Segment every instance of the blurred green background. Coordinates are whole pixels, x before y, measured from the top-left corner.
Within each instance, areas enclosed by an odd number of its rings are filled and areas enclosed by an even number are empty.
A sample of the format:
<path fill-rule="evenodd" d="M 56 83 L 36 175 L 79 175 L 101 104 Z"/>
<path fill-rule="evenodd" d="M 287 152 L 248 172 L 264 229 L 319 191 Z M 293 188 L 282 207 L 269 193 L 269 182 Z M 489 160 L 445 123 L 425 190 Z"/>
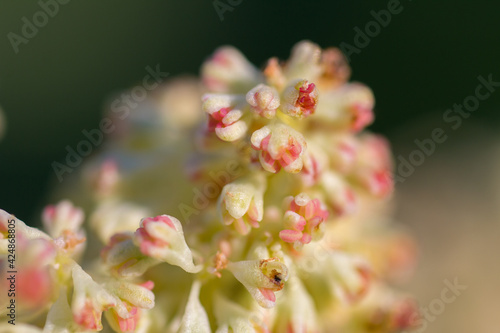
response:
<path fill-rule="evenodd" d="M 59 7 L 59 12 L 26 44 L 19 45 L 19 53 L 15 53 L 6 35 L 10 32 L 21 34 L 23 16 L 30 19 L 41 8 L 36 1 L 1 1 L 0 7 L 0 101 L 7 118 L 7 132 L 0 144 L 0 207 L 28 221 L 36 219 L 45 200 L 44 195 L 57 183 L 51 165 L 52 161 L 64 161 L 66 144 L 74 147 L 83 137 L 81 130 L 97 128 L 105 99 L 114 91 L 132 86 L 145 75 L 145 67 L 160 64 L 160 68 L 173 76 L 182 73 L 197 73 L 202 62 L 216 47 L 225 44 L 235 45 L 254 63 L 260 66 L 272 55 L 287 59 L 292 45 L 303 39 L 309 39 L 324 47 L 338 45 L 342 42 L 353 44 L 356 25 L 362 29 L 372 18 L 370 11 L 386 9 L 388 1 L 243 1 L 225 14 L 222 22 L 211 1 L 181 0 L 146 1 L 73 1 Z M 443 111 L 473 92 L 479 75 L 492 75 L 500 80 L 500 24 L 498 18 L 500 1 L 444 1 L 401 0 L 403 9 L 360 53 L 352 56 L 353 79 L 366 83 L 373 89 L 377 100 L 376 111 L 377 119 L 372 129 L 387 135 L 395 147 L 395 155 L 412 150 L 413 139 L 427 137 L 432 129 L 440 124 Z M 477 122 L 494 130 L 498 124 L 497 112 L 493 111 L 500 102 L 500 92 L 485 101 L 464 126 Z M 407 138 L 400 132 L 423 119 L 422 130 Z M 435 114 L 436 124 L 426 122 L 426 117 Z"/>

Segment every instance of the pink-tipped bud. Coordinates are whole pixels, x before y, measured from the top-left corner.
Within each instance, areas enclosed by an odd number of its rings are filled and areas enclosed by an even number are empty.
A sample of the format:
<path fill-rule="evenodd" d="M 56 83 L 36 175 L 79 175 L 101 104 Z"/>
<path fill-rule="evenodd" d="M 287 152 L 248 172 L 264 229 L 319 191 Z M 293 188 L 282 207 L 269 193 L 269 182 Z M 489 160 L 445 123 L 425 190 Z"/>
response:
<path fill-rule="evenodd" d="M 82 210 L 76 207 L 68 200 L 64 200 L 55 205 L 49 205 L 44 208 L 42 215 L 42 221 L 47 232 L 54 238 L 61 236 L 64 230 L 67 230 L 75 233 L 79 231 L 84 219 L 84 214 Z"/>
<path fill-rule="evenodd" d="M 284 285 L 288 278 L 288 267 L 277 258 L 269 258 L 271 259 L 253 260 L 247 261 L 231 262 L 227 265 L 227 269 L 233 273 L 236 279 L 242 283 L 259 305 L 265 308 L 270 308 L 274 306 L 276 301 L 276 297 L 274 293 L 283 289 Z"/>
<path fill-rule="evenodd" d="M 276 111 L 280 104 L 280 100 L 278 91 L 271 87 L 267 86 L 263 84 L 259 84 L 248 92 L 246 96 L 246 100 L 248 104 L 250 104 L 252 111 L 259 115 L 268 119 L 274 118 Z"/>
<path fill-rule="evenodd" d="M 284 96 L 283 112 L 293 117 L 302 118 L 307 117 L 311 115 L 315 112 L 318 101 L 318 91 L 314 83 L 310 83 L 306 80 L 303 80 L 285 89 Z"/>
<path fill-rule="evenodd" d="M 106 312 L 106 317 L 112 328 L 119 332 L 135 332 L 142 314 L 142 311 L 153 308 L 155 301 L 155 296 L 151 290 L 154 285 L 152 281 L 148 281 L 140 286 L 136 284 L 124 281 L 117 281 L 119 280 L 110 282 L 105 285 L 107 290 L 117 297 L 121 303 L 119 307 L 115 307 Z"/>
<path fill-rule="evenodd" d="M 279 235 L 282 240 L 288 243 L 292 243 L 296 249 L 300 249 L 302 245 L 310 243 L 312 239 L 316 240 L 322 237 L 323 233 L 322 223 L 326 221 L 329 214 L 325 206 L 321 203 L 319 199 L 315 199 L 311 200 L 304 192 L 294 197 L 287 198 L 290 202 L 288 209 L 285 213 L 284 222 L 286 229 L 280 231 Z"/>
<path fill-rule="evenodd" d="M 109 242 L 101 251 L 101 257 L 105 265 L 109 267 L 112 273 L 120 277 L 134 277 L 141 276 L 148 268 L 157 263 L 154 259 L 146 257 L 133 242 L 133 232 L 124 233 L 118 233 L 112 236 Z"/>
<path fill-rule="evenodd" d="M 232 47 L 226 46 L 217 49 L 211 58 L 204 62 L 201 70 L 203 82 L 209 91 L 224 93 L 232 92 L 237 93 L 241 93 L 245 92 L 256 84 L 262 81 L 262 77 L 258 70 L 236 49 Z"/>
<path fill-rule="evenodd" d="M 241 102 L 242 100 L 241 96 L 231 95 L 208 94 L 203 96 L 203 100 L 202 109 L 209 115 L 208 128 L 208 132 L 215 132 L 220 139 L 226 141 L 234 141 L 242 138 L 246 133 L 248 126 L 246 122 L 242 119 L 243 115 L 243 111 L 237 108 L 237 104 Z"/>
<path fill-rule="evenodd" d="M 282 168 L 286 171 L 292 173 L 297 173 L 302 169 L 303 165 L 302 156 L 306 149 L 306 141 L 300 133 L 285 125 L 281 124 L 276 124 L 263 127 L 252 134 L 251 138 L 252 148 L 259 151 L 259 159 L 262 166 L 265 170 L 274 173 L 278 172 Z"/>
<path fill-rule="evenodd" d="M 167 215 L 161 215 L 154 217 L 146 218 L 141 221 L 139 230 L 138 228 L 134 235 L 134 242 L 143 254 L 152 258 L 169 263 L 169 264 L 178 266 L 188 272 L 193 273 L 199 272 L 201 267 L 195 266 L 193 262 L 193 256 L 190 249 L 185 241 L 182 226 L 179 220 L 174 217 Z"/>

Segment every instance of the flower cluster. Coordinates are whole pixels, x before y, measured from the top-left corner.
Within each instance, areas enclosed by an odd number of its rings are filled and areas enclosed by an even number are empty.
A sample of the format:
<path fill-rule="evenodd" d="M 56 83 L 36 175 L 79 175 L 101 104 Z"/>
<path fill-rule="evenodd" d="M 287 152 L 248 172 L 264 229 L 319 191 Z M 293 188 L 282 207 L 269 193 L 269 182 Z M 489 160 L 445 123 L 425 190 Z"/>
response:
<path fill-rule="evenodd" d="M 410 238 L 387 223 L 387 202 L 393 190 L 391 154 L 386 140 L 365 130 L 373 121 L 374 96 L 368 87 L 349 81 L 350 69 L 340 50 L 333 48 L 323 50 L 311 41 L 297 43 L 287 61 L 271 58 L 261 71 L 252 65 L 236 48 L 220 47 L 202 66 L 201 80 L 180 79 L 158 88 L 121 123 L 119 134 L 110 138 L 110 145 L 87 162 L 79 175 L 87 186 L 58 189 L 58 194 L 84 206 L 78 209 L 68 199 L 44 209 L 42 216 L 45 232 L 29 227 L 9 213 L 0 210 L 0 243 L 2 247 L 2 264 L 7 261 L 8 221 L 15 219 L 18 245 L 20 289 L 18 313 L 24 332 L 83 332 L 94 331 L 139 332 L 395 332 L 413 327 L 418 318 L 412 299 L 390 287 L 413 269 L 416 249 Z M 89 212 L 89 229 L 84 228 L 85 212 Z"/>

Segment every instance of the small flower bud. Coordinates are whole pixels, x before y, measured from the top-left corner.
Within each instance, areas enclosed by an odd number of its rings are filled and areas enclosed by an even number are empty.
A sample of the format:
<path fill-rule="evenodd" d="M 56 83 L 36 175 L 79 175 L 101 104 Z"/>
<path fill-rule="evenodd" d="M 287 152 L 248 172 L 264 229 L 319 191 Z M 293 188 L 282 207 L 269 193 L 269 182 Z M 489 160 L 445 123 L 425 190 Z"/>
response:
<path fill-rule="evenodd" d="M 260 163 L 265 170 L 274 173 L 278 172 L 282 167 L 286 171 L 292 173 L 298 173 L 303 167 L 302 155 L 306 148 L 306 141 L 300 133 L 285 125 L 281 124 L 276 124 L 263 127 L 252 134 L 251 141 L 253 149 L 260 151 L 259 156 Z"/>
<path fill-rule="evenodd" d="M 298 43 L 293 47 L 290 58 L 286 64 L 285 71 L 288 80 L 293 80 L 305 78 L 306 79 L 312 80 L 316 79 L 321 72 L 322 69 L 320 64 L 321 54 L 321 50 L 319 46 L 309 41 L 303 41 Z"/>
<path fill-rule="evenodd" d="M 56 264 L 57 250 L 53 243 L 49 240 L 38 238 L 29 240 L 22 235 L 16 235 L 16 248 L 15 255 L 17 271 L 16 280 L 17 292 L 15 290 L 19 315 L 25 312 L 33 312 L 44 308 L 50 304 L 57 291 L 57 281 L 54 276 L 54 267 Z M 6 284 L 4 290 L 9 290 L 10 281 L 2 274 L 2 287 Z"/>
<path fill-rule="evenodd" d="M 372 276 L 371 270 L 367 262 L 362 258 L 351 254 L 335 251 L 331 251 L 329 258 L 325 263 L 325 267 L 330 277 L 330 288 L 334 295 L 344 302 L 350 303 L 358 301 L 365 296 L 371 284 Z"/>
<path fill-rule="evenodd" d="M 115 201 L 106 201 L 99 205 L 90 218 L 90 223 L 92 228 L 103 243 L 108 243 L 109 240 L 114 234 L 124 232 L 134 232 L 137 228 L 141 219 L 145 216 L 151 215 L 151 212 L 146 208 L 132 203 Z"/>
<path fill-rule="evenodd" d="M 47 232 L 54 238 L 61 236 L 64 230 L 67 230 L 76 233 L 80 228 L 84 219 L 84 214 L 82 210 L 76 207 L 68 200 L 64 200 L 55 205 L 50 205 L 45 207 L 42 214 L 42 221 Z"/>
<path fill-rule="evenodd" d="M 120 180 L 120 174 L 118 170 L 118 166 L 116 162 L 112 159 L 108 159 L 103 162 L 95 172 L 92 176 L 92 184 L 97 194 L 102 197 L 108 197 L 114 193 L 117 187 Z"/>
<path fill-rule="evenodd" d="M 355 192 L 344 180 L 344 179 L 334 172 L 328 171 L 321 176 L 321 184 L 326 194 L 327 202 L 332 208 L 334 213 L 338 216 L 351 214 L 355 212 L 357 206 Z"/>
<path fill-rule="evenodd" d="M 226 46 L 216 50 L 212 57 L 204 63 L 201 70 L 203 82 L 210 91 L 224 93 L 231 92 L 243 93 L 258 83 L 262 81 L 262 77 L 258 70 L 236 49 L 232 47 Z"/>
<path fill-rule="evenodd" d="M 190 273 L 196 273 L 201 270 L 201 266 L 195 266 L 193 262 L 193 256 L 185 240 L 181 222 L 174 217 L 166 215 L 159 216 L 141 219 L 140 228 L 136 230 L 134 237 L 134 242 L 139 248 L 142 253 L 148 256 L 167 263 L 178 266 Z"/>
<path fill-rule="evenodd" d="M 270 308 L 274 306 L 276 301 L 276 297 L 274 293 L 283 289 L 284 285 L 288 278 L 288 269 L 286 265 L 281 262 L 278 258 L 271 258 L 269 259 L 255 260 L 234 262 L 230 262 L 227 267 L 241 283 L 242 283 L 259 305 L 265 308 Z"/>
<path fill-rule="evenodd" d="M 268 119 L 274 118 L 276 111 L 280 104 L 280 100 L 278 91 L 271 87 L 267 86 L 263 84 L 259 84 L 247 93 L 246 98 L 247 103 L 251 106 L 252 110 L 257 114 Z"/>
<path fill-rule="evenodd" d="M 308 117 L 315 112 L 318 101 L 318 91 L 314 83 L 310 83 L 306 80 L 302 80 L 297 83 L 286 88 L 284 92 L 284 97 L 283 112 L 293 117 L 302 118 Z"/>
<path fill-rule="evenodd" d="M 394 185 L 392 177 L 392 163 L 388 141 L 379 136 L 371 135 L 365 135 L 360 139 L 360 143 L 354 172 L 354 180 L 374 196 L 380 197 L 384 197 L 392 193 Z"/>
<path fill-rule="evenodd" d="M 290 201 L 289 208 L 285 213 L 284 222 L 286 229 L 280 231 L 279 235 L 282 240 L 288 243 L 293 243 L 295 248 L 299 250 L 302 245 L 310 243 L 311 240 L 316 240 L 323 236 L 323 232 L 322 223 L 327 220 L 329 213 L 319 199 L 315 199 L 311 200 L 304 192 L 294 197 L 289 197 L 288 200 Z"/>
<path fill-rule="evenodd" d="M 251 227 L 258 228 L 259 224 L 263 217 L 264 206 L 263 197 L 265 189 L 263 180 L 259 179 L 242 179 L 229 184 L 225 185 L 220 196 L 218 204 L 219 213 L 224 224 L 229 225 L 233 225 L 240 234 L 245 235 L 249 232 Z"/>
<path fill-rule="evenodd" d="M 323 51 L 321 57 L 322 74 L 319 81 L 323 87 L 328 88 L 336 88 L 344 84 L 348 81 L 351 74 L 351 70 L 347 61 L 345 57 L 341 51 L 337 48 L 328 48 Z"/>
<path fill-rule="evenodd" d="M 286 301 L 279 304 L 278 312 L 283 315 L 276 317 L 275 331 L 280 332 L 291 332 L 295 333 L 302 332 L 319 332 L 318 327 L 318 318 L 314 302 L 306 289 L 303 285 L 300 279 L 296 276 L 292 276 L 287 283 L 287 288 L 285 293 Z"/>
<path fill-rule="evenodd" d="M 141 276 L 150 267 L 158 263 L 158 261 L 152 258 L 145 256 L 133 242 L 133 233 L 127 232 L 122 233 L 118 233 L 112 236 L 107 246 L 104 247 L 101 251 L 101 257 L 105 265 L 111 268 L 111 272 L 121 277 L 132 277 Z"/>
<path fill-rule="evenodd" d="M 203 103 L 202 107 L 205 112 L 209 114 L 208 131 L 214 131 L 219 138 L 224 141 L 234 141 L 242 138 L 246 133 L 248 126 L 246 122 L 241 119 L 243 115 L 243 111 L 236 109 L 236 105 L 242 99 L 238 96 L 234 95 L 226 95 L 208 94 L 203 96 Z"/>
<path fill-rule="evenodd" d="M 122 316 L 122 312 L 117 310 L 116 308 L 112 308 L 105 313 L 107 319 L 113 329 L 118 332 L 135 332 L 143 310 L 145 310 L 153 308 L 155 301 L 154 293 L 150 290 L 155 286 L 151 280 L 141 285 L 134 284 L 129 282 L 116 280 L 105 284 L 106 289 L 118 298 L 127 311 L 126 316 Z"/>
<path fill-rule="evenodd" d="M 329 123 L 340 129 L 344 129 L 355 133 L 360 131 L 372 123 L 374 119 L 373 110 L 375 102 L 372 91 L 367 87 L 358 83 L 350 83 L 344 85 L 337 89 L 328 93 L 322 95 L 321 103 L 319 103 L 316 112 L 317 117 L 314 117 L 318 120 Z"/>
<path fill-rule="evenodd" d="M 199 281 L 195 281 L 192 285 L 188 300 L 182 320 L 180 329 L 177 331 L 180 333 L 188 333 L 193 332 L 206 333 L 210 333 L 211 331 L 210 325 L 207 314 L 199 299 L 199 296 L 201 285 Z"/>
<path fill-rule="evenodd" d="M 76 323 L 87 330 L 96 331 L 102 330 L 102 321 L 101 323 L 102 312 L 117 305 L 118 299 L 112 295 L 103 287 L 95 282 L 79 265 L 75 264 L 72 269 L 73 287 L 74 285 L 73 297 L 71 306 L 74 320 Z M 122 309 L 122 315 L 124 316 L 128 315 L 126 309 Z"/>

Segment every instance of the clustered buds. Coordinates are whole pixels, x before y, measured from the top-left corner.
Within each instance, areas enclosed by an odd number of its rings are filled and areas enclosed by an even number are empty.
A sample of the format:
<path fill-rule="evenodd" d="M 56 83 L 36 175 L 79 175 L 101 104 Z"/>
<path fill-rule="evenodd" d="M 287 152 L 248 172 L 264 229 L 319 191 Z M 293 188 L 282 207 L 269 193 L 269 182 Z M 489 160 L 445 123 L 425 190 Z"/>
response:
<path fill-rule="evenodd" d="M 303 41 L 295 45 L 287 62 L 272 57 L 261 72 L 236 49 L 228 46 L 219 49 L 202 65 L 202 84 L 193 79 L 191 83 L 174 81 L 151 94 L 134 112 L 135 121 L 127 122 L 127 131 L 102 148 L 82 174 L 89 186 L 72 188 L 74 201 L 87 207 L 91 230 L 84 232 L 85 212 L 66 199 L 43 210 L 42 219 L 47 234 L 0 210 L 0 266 L 7 266 L 14 243 L 19 257 L 17 307 L 20 316 L 33 318 L 32 325 L 18 325 L 23 332 L 42 332 L 40 317 L 46 314 L 44 332 L 76 332 L 99 331 L 106 327 L 116 332 L 211 332 L 217 326 L 216 332 L 307 332 L 369 330 L 392 332 L 410 327 L 416 312 L 414 304 L 391 289 L 391 283 L 407 275 L 414 263 L 415 250 L 407 235 L 391 232 L 388 224 L 377 223 L 384 218 L 378 199 L 389 197 L 393 189 L 391 157 L 387 141 L 363 130 L 373 122 L 375 100 L 370 89 L 362 84 L 349 82 L 350 68 L 340 50 L 333 48 L 323 50 L 313 42 Z M 2 284 L 9 283 L 6 276 L 1 276 Z M 88 258 L 81 266 L 80 257 Z"/>
<path fill-rule="evenodd" d="M 283 287 L 288 278 L 288 270 L 286 265 L 277 258 L 271 258 L 267 259 L 233 262 L 229 263 L 227 267 L 234 275 L 245 287 L 261 307 L 270 308 L 274 306 L 276 301 L 276 297 L 275 292 L 280 291 Z"/>
<path fill-rule="evenodd" d="M 286 199 L 290 201 L 289 208 L 285 213 L 284 220 L 284 224 L 286 228 L 279 233 L 280 238 L 285 242 L 289 243 L 293 243 L 296 248 L 300 248 L 301 245 L 310 243 L 312 239 L 316 240 L 323 236 L 324 230 L 323 222 L 327 220 L 329 214 L 324 205 L 317 199 L 311 200 L 306 193 L 302 193 L 294 197 L 290 197 Z"/>

